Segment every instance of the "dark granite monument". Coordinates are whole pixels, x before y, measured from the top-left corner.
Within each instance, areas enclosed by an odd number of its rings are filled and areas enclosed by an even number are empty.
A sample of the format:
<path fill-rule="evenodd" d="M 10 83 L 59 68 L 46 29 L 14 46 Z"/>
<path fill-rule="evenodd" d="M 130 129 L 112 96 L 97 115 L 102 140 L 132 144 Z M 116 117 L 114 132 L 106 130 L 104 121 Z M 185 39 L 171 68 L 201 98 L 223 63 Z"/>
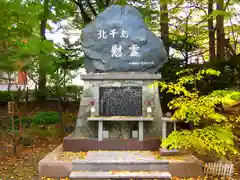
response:
<path fill-rule="evenodd" d="M 85 56 L 85 67 L 88 73 L 93 72 L 93 73 L 104 72 L 127 72 L 131 71 L 140 72 L 145 72 L 156 73 L 167 61 L 167 55 L 161 39 L 148 29 L 147 25 L 145 24 L 142 16 L 136 8 L 128 5 L 126 6 L 112 5 L 96 17 L 96 19 L 86 26 L 83 30 L 83 42 L 82 44 Z"/>

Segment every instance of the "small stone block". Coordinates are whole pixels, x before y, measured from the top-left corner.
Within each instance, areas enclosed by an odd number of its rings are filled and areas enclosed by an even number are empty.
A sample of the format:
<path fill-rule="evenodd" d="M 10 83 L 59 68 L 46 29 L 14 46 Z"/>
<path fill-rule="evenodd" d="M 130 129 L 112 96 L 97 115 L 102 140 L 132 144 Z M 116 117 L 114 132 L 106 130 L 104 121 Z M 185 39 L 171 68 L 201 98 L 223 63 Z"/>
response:
<path fill-rule="evenodd" d="M 104 122 L 100 121 L 98 123 L 98 141 L 102 141 L 103 139 L 103 123 Z"/>
<path fill-rule="evenodd" d="M 139 131 L 136 130 L 132 131 L 132 138 L 138 138 L 138 132 Z"/>
<path fill-rule="evenodd" d="M 104 130 L 103 133 L 103 138 L 105 139 L 109 138 L 109 131 Z"/>
<path fill-rule="evenodd" d="M 159 151 L 160 155 L 163 156 L 172 156 L 183 155 L 184 153 L 178 150 L 171 150 L 160 148 Z"/>
<path fill-rule="evenodd" d="M 138 124 L 139 128 L 138 126 L 139 132 L 139 141 L 143 141 L 143 140 L 144 136 L 143 138 L 144 131 L 143 133 L 144 128 L 143 125 L 143 121 L 139 121 Z"/>

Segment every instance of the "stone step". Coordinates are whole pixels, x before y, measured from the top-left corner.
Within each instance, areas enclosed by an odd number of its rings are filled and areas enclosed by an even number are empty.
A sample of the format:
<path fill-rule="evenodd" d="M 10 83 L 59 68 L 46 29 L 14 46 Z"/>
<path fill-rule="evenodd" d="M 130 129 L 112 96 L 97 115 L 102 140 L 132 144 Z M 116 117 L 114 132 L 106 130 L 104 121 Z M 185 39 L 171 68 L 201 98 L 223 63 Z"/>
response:
<path fill-rule="evenodd" d="M 128 179 L 151 179 L 170 180 L 171 178 L 171 174 L 168 172 L 147 171 L 146 171 L 72 171 L 69 177 L 71 179 L 77 180 L 86 179 L 95 179 L 93 180 L 100 179 L 123 179 L 121 178 Z"/>
<path fill-rule="evenodd" d="M 120 161 L 112 160 L 108 160 L 102 161 L 104 160 L 99 161 L 89 160 L 74 160 L 72 161 L 73 167 L 72 171 L 109 171 L 113 170 L 118 171 L 150 171 L 148 170 L 155 171 L 159 171 L 163 172 L 168 170 L 168 166 L 169 162 L 165 160 L 151 160 L 147 161 L 143 160 L 124 160 Z"/>

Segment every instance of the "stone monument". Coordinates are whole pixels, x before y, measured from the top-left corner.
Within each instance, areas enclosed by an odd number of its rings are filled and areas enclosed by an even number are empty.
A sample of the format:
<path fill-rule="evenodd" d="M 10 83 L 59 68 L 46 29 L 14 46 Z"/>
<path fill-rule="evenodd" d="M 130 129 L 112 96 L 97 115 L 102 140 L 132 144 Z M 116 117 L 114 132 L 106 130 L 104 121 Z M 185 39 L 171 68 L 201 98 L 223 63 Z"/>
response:
<path fill-rule="evenodd" d="M 160 145 L 160 136 L 163 136 L 161 126 L 165 127 L 160 104 L 158 88 L 150 85 L 156 80 L 161 80 L 160 74 L 155 74 L 159 69 L 167 60 L 167 56 L 161 40 L 152 33 L 144 23 L 143 19 L 139 12 L 134 8 L 130 6 L 123 6 L 113 5 L 100 14 L 96 19 L 83 29 L 83 47 L 85 55 L 85 67 L 88 73 L 80 77 L 84 82 L 83 93 L 81 99 L 78 117 L 75 132 L 64 138 L 63 146 L 60 146 L 39 162 L 39 173 L 40 177 L 66 178 L 75 179 L 157 179 L 171 180 L 171 176 L 188 177 L 196 177 L 201 175 L 202 168 L 195 160 L 192 156 L 179 160 L 158 159 L 155 154 L 150 151 L 159 149 Z M 76 155 L 81 151 L 87 152 L 86 158 L 82 159 L 78 156 L 73 158 L 62 159 L 60 155 L 67 151 L 71 151 L 67 155 L 74 153 Z"/>
<path fill-rule="evenodd" d="M 128 5 L 123 7 L 118 5 L 112 5 L 103 12 L 92 22 L 83 29 L 83 42 L 82 44 L 85 56 L 85 67 L 88 73 L 107 72 L 145 72 L 156 73 L 163 65 L 167 60 L 167 55 L 165 49 L 161 40 L 149 30 L 145 23 L 141 14 L 136 8 Z"/>
<path fill-rule="evenodd" d="M 87 71 L 87 75 L 82 75 L 80 79 L 84 80 L 84 84 L 76 127 L 74 134 L 70 137 L 65 138 L 64 146 L 65 150 L 74 150 L 78 151 L 88 149 L 98 149 L 117 150 L 122 149 L 126 150 L 159 148 L 159 138 L 161 135 L 161 122 L 162 114 L 158 91 L 158 87 L 149 87 L 156 80 L 161 80 L 161 74 L 155 74 L 167 61 L 167 54 L 160 38 L 150 31 L 144 22 L 143 18 L 137 9 L 131 6 L 127 5 L 123 7 L 118 5 L 112 5 L 103 12 L 98 15 L 96 19 L 86 26 L 83 30 L 83 40 L 82 44 L 85 56 L 85 60 L 84 64 Z"/>

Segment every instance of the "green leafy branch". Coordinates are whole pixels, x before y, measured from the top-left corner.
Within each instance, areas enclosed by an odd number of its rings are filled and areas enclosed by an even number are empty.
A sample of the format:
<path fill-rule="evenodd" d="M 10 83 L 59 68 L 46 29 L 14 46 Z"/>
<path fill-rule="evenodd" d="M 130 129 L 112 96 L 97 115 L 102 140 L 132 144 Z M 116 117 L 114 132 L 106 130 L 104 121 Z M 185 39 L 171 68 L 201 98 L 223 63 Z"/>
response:
<path fill-rule="evenodd" d="M 182 120 L 188 123 L 191 122 L 195 125 L 199 125 L 200 121 L 204 119 L 212 120 L 217 122 L 221 122 L 226 120 L 225 116 L 221 114 L 216 112 L 215 109 L 216 105 L 221 103 L 222 99 L 221 97 L 215 97 L 210 94 L 211 95 L 205 96 L 199 96 L 196 93 L 194 98 L 186 97 L 181 96 L 170 101 L 168 105 L 169 109 L 176 109 L 176 110 L 172 118 L 178 120 Z"/>
<path fill-rule="evenodd" d="M 193 130 L 184 130 L 172 132 L 167 138 L 163 140 L 161 145 L 163 148 L 176 149 L 182 149 L 204 155 L 208 154 L 210 152 L 221 157 L 229 155 L 237 154 L 237 151 L 234 146 L 234 136 L 232 132 L 232 127 L 231 123 L 235 119 L 228 120 L 228 118 L 222 114 L 216 111 L 217 105 L 226 104 L 234 104 L 240 97 L 240 92 L 225 90 L 221 90 L 215 91 L 207 95 L 200 95 L 200 92 L 196 88 L 197 81 L 203 80 L 208 75 L 219 76 L 221 72 L 211 69 L 204 69 L 196 72 L 192 69 L 187 69 L 176 74 L 180 76 L 177 81 L 168 83 L 164 82 L 155 82 L 152 86 L 160 86 L 162 91 L 176 95 L 178 96 L 168 103 L 169 110 L 170 109 L 176 110 L 175 111 L 172 117 L 173 120 L 181 120 L 187 123 L 193 123 L 195 127 Z M 200 123 L 204 124 L 204 128 L 199 128 Z M 196 85 L 192 88 L 189 88 L 189 85 Z"/>
<path fill-rule="evenodd" d="M 206 155 L 210 152 L 215 152 L 217 156 L 221 157 L 227 155 L 227 153 L 234 155 L 238 153 L 236 149 L 234 147 L 234 136 L 230 128 L 226 126 L 223 126 L 215 124 L 214 125 L 208 126 L 202 129 L 196 129 L 192 131 L 187 130 L 179 131 L 175 131 L 170 134 L 162 143 L 161 145 L 163 148 L 176 149 L 182 149 L 194 151 L 199 154 Z"/>
<path fill-rule="evenodd" d="M 223 97 L 216 94 L 212 94 L 205 96 L 200 96 L 196 88 L 193 88 L 189 91 L 186 86 L 187 85 L 197 84 L 195 82 L 204 79 L 208 75 L 212 75 L 219 76 L 220 72 L 213 69 L 203 69 L 194 74 L 194 69 L 187 69 L 177 73 L 178 76 L 182 76 L 176 82 L 176 83 L 171 82 L 169 83 L 156 81 L 153 85 L 161 87 L 161 92 L 166 91 L 166 93 L 171 93 L 177 95 L 181 95 L 168 103 L 168 108 L 176 110 L 172 118 L 176 120 L 183 120 L 187 122 L 191 122 L 195 125 L 199 124 L 201 119 L 210 119 L 214 120 L 218 122 L 224 121 L 226 117 L 214 111 L 217 104 L 219 104 L 223 101 Z M 182 75 L 188 74 L 185 76 Z"/>

